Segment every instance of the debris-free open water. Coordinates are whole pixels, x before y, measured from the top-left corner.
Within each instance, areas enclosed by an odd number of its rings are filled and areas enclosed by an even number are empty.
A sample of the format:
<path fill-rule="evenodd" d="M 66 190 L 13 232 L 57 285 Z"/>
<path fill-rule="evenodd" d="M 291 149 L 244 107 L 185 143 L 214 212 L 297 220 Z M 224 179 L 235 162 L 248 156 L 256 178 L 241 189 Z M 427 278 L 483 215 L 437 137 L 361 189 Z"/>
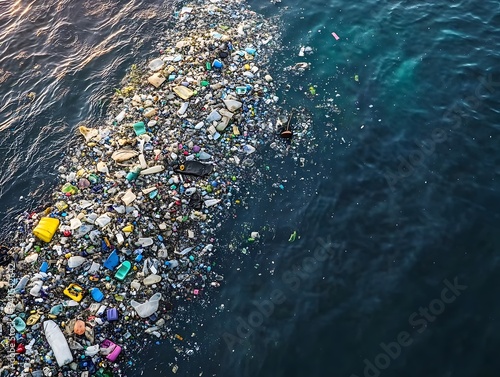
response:
<path fill-rule="evenodd" d="M 277 4 L 251 0 L 252 8 L 269 16 L 280 16 L 285 26 L 283 48 L 276 52 L 275 77 L 282 76 L 280 96 L 286 108 L 302 106 L 314 115 L 315 148 L 306 153 L 304 167 L 290 159 L 269 159 L 269 172 L 260 187 L 253 187 L 247 210 L 241 209 L 236 220 L 222 227 L 220 237 L 234 246 L 234 253 L 219 257 L 226 281 L 207 307 L 190 306 L 182 315 L 188 321 L 182 335 L 196 334 L 200 348 L 190 357 L 178 356 L 179 376 L 269 376 L 496 376 L 500 366 L 497 353 L 500 343 L 496 296 L 499 238 L 499 123 L 500 75 L 498 71 L 500 43 L 500 5 L 493 1 L 425 2 L 385 0 L 364 2 L 284 0 Z M 111 94 L 131 63 L 154 56 L 155 39 L 163 32 L 174 5 L 160 1 L 0 1 L 0 226 L 7 232 L 16 214 L 43 202 L 56 176 L 54 171 L 79 122 L 104 115 Z M 134 366 L 128 375 L 169 376 L 176 354 L 171 344 L 164 343 L 141 354 L 143 362 Z M 282 69 L 301 60 L 312 63 L 303 76 L 294 76 Z M 245 241 L 252 229 L 263 233 L 262 242 L 248 246 Z M 301 46 L 312 46 L 313 53 L 302 58 L 297 56 Z M 290 244 L 287 239 L 295 229 L 301 238 Z M 308 96 L 310 85 L 316 89 L 315 97 Z"/>

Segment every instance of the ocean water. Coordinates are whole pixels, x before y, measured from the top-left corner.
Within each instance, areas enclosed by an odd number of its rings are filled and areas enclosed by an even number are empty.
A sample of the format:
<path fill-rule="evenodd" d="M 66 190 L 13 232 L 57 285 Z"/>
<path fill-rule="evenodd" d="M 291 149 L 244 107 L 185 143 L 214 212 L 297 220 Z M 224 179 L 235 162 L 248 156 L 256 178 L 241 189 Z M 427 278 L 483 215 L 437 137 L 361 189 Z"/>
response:
<path fill-rule="evenodd" d="M 195 332 L 196 349 L 192 356 L 178 355 L 169 341 L 146 349 L 127 375 L 170 376 L 173 363 L 179 364 L 178 376 L 304 376 L 497 376 L 500 362 L 496 354 L 500 345 L 499 306 L 496 302 L 500 241 L 499 194 L 500 60 L 500 5 L 493 1 L 474 2 L 368 1 L 363 3 L 285 0 L 276 4 L 261 0 L 248 2 L 253 9 L 283 22 L 283 46 L 274 56 L 273 75 L 280 84 L 279 94 L 284 108 L 302 107 L 314 117 L 311 139 L 302 146 L 303 165 L 290 157 L 276 158 L 271 150 L 263 151 L 269 169 L 232 222 L 223 225 L 218 241 L 228 246 L 217 260 L 226 280 L 206 305 L 191 304 L 181 314 L 186 323 L 175 330 L 187 339 Z M 54 170 L 74 136 L 77 124 L 105 115 L 108 99 L 131 63 L 154 56 L 155 41 L 167 27 L 173 4 L 161 1 L 49 1 L 0 2 L 0 119 L 0 226 L 8 232 L 16 213 L 42 204 L 56 176 Z M 303 75 L 295 76 L 284 68 L 303 60 L 312 65 Z M 259 242 L 248 246 L 246 238 L 254 229 L 263 235 Z M 299 58 L 300 46 L 311 46 L 313 53 Z M 299 236 L 295 242 L 287 242 L 294 230 Z M 308 95 L 310 85 L 316 89 L 316 96 Z"/>

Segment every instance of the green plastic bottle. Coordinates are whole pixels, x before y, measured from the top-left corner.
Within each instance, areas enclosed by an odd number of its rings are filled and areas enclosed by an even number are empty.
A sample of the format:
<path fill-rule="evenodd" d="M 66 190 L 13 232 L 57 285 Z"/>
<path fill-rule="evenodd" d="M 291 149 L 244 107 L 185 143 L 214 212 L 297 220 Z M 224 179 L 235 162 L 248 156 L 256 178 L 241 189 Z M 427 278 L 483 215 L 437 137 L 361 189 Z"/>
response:
<path fill-rule="evenodd" d="M 69 183 L 67 183 L 62 186 L 61 191 L 64 193 L 68 193 L 73 195 L 77 193 L 78 193 L 78 188 L 75 186 Z"/>

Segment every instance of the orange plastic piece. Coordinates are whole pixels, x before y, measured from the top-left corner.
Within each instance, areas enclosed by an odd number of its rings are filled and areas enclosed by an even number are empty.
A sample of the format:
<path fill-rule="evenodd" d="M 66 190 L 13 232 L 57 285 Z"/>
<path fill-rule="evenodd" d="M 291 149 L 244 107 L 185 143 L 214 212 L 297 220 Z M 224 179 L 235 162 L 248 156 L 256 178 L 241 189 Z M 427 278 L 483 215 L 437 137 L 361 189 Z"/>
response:
<path fill-rule="evenodd" d="M 78 335 L 83 335 L 85 332 L 85 324 L 82 320 L 78 320 L 75 322 L 74 329 L 74 333 Z"/>

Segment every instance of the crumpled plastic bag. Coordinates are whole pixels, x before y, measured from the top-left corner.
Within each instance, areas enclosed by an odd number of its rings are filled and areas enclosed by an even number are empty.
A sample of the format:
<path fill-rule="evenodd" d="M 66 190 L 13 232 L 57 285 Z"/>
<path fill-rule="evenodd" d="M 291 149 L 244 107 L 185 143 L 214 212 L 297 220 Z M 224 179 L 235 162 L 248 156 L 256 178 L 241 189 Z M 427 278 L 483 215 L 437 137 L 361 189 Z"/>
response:
<path fill-rule="evenodd" d="M 133 300 L 130 303 L 137 313 L 141 318 L 145 318 L 150 316 L 155 313 L 158 309 L 159 305 L 159 301 L 160 301 L 162 296 L 161 293 L 156 293 L 146 302 L 141 304 Z"/>

